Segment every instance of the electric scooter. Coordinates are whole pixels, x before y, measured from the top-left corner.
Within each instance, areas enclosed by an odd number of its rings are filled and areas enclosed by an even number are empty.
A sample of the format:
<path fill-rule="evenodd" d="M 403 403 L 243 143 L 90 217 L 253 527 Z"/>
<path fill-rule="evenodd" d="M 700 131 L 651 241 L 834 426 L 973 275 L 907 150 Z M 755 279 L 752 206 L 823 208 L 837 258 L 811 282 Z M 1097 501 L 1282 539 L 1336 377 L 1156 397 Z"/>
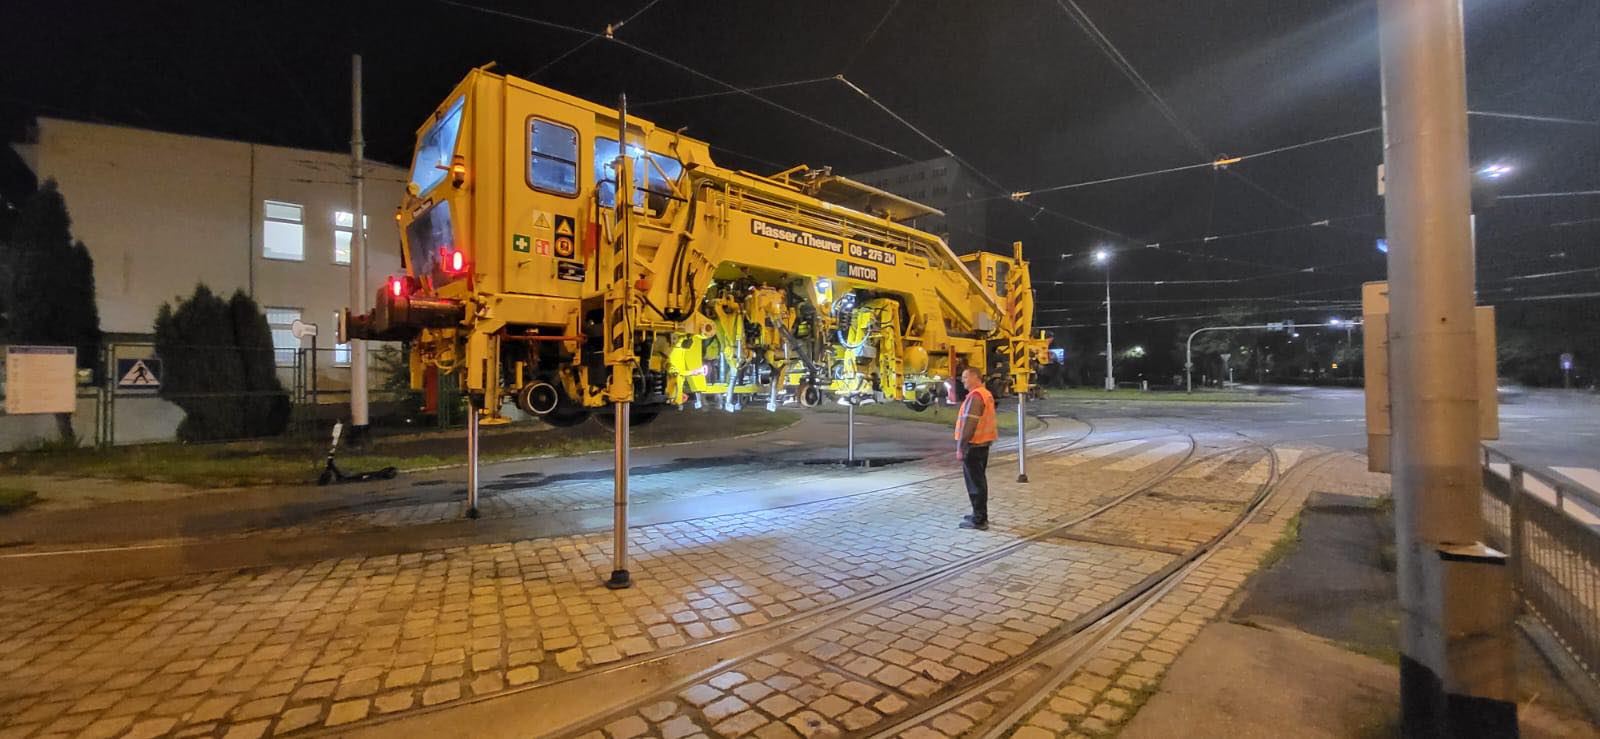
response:
<path fill-rule="evenodd" d="M 332 441 L 326 457 L 326 465 L 319 476 L 317 484 L 321 486 L 337 483 L 341 484 L 374 480 L 384 480 L 396 478 L 398 471 L 396 467 L 390 466 L 375 471 L 347 474 L 336 465 L 335 457 L 343 429 L 342 422 L 336 422 L 332 431 Z"/>

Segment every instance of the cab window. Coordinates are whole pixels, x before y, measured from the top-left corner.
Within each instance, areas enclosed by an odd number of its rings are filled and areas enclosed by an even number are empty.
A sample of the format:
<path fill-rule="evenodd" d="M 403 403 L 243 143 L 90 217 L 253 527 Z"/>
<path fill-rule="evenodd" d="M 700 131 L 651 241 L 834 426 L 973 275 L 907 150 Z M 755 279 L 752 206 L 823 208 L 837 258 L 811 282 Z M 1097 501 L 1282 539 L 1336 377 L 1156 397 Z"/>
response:
<path fill-rule="evenodd" d="M 578 188 L 577 160 L 578 156 L 578 137 L 576 129 L 546 120 L 531 118 L 529 122 L 529 148 L 528 183 L 534 189 L 566 196 L 576 195 Z"/>
<path fill-rule="evenodd" d="M 633 164 L 635 187 L 652 216 L 659 216 L 665 209 L 666 204 L 684 167 L 677 159 L 655 152 L 646 152 L 638 146 L 630 145 L 629 149 Z M 615 171 L 615 161 L 618 155 L 618 143 L 616 139 L 597 137 L 594 143 L 594 166 L 597 197 L 601 207 L 615 207 L 617 173 Z"/>
<path fill-rule="evenodd" d="M 410 179 L 419 194 L 425 194 L 444 178 L 452 162 L 457 142 L 464 101 L 463 97 L 457 99 L 443 116 L 430 127 L 421 138 Z"/>

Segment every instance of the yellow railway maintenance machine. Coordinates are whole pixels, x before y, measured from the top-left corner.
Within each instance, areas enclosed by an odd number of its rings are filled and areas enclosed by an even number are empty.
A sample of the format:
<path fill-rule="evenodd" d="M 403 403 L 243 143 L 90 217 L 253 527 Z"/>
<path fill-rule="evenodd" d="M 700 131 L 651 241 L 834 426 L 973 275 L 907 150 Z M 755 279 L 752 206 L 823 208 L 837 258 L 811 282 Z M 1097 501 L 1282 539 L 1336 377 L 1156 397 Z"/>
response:
<path fill-rule="evenodd" d="M 978 367 L 998 396 L 1024 396 L 1048 341 L 1032 335 L 1033 293 L 1019 243 L 1011 256 L 981 253 L 957 257 L 942 240 L 904 223 L 939 211 L 822 170 L 797 167 L 766 177 L 714 164 L 706 143 L 626 115 L 626 100 L 615 110 L 485 68 L 471 71 L 420 129 L 406 200 L 397 210 L 405 272 L 383 285 L 372 313 L 344 317 L 345 338 L 408 341 L 412 384 L 420 390 L 443 373 L 456 373 L 469 398 L 469 456 L 475 452 L 478 423 L 505 423 L 500 411 L 507 402 L 558 427 L 578 424 L 593 414 L 616 428 L 617 560 L 611 586 L 627 586 L 625 528 L 629 423 L 645 423 L 666 407 L 715 405 L 732 412 L 747 404 L 815 406 L 830 398 L 851 405 L 897 401 L 922 411 L 959 383 L 960 368 Z M 476 456 L 469 463 L 469 516 L 476 515 Z"/>

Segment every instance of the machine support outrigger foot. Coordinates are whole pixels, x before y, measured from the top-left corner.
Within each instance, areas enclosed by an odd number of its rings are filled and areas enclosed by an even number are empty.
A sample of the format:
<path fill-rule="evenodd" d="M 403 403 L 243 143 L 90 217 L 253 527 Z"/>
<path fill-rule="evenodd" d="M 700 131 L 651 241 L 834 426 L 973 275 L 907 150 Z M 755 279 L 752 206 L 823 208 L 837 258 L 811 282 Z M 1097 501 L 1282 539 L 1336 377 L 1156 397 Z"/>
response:
<path fill-rule="evenodd" d="M 628 487 L 631 439 L 630 430 L 630 402 L 616 402 L 615 406 L 614 467 L 614 567 L 609 579 L 603 584 L 609 589 L 626 589 L 632 584 L 628 566 Z"/>
<path fill-rule="evenodd" d="M 467 436 L 467 507 L 465 513 L 466 518 L 475 519 L 479 517 L 479 412 L 476 403 L 468 395 Z"/>
<path fill-rule="evenodd" d="M 1026 392 L 1018 392 L 1017 420 L 1018 428 L 1018 448 L 1017 452 L 1018 468 L 1017 483 L 1029 483 L 1026 471 L 1026 416 L 1025 412 Z"/>

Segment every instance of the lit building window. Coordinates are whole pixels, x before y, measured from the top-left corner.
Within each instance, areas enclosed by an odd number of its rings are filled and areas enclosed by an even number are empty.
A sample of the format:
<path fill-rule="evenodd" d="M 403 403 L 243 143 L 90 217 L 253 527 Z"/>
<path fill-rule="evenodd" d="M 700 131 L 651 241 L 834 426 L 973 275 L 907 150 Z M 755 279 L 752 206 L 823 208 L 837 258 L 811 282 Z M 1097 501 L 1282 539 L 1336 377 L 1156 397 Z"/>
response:
<path fill-rule="evenodd" d="M 351 261 L 351 247 L 353 236 L 353 213 L 339 211 L 335 213 L 334 246 L 334 263 L 347 266 Z M 364 237 L 370 237 L 370 223 L 366 215 L 363 215 L 363 223 Z"/>
<path fill-rule="evenodd" d="M 296 204 L 268 200 L 263 202 L 263 257 L 270 259 L 304 261 L 304 241 L 303 208 Z"/>
<path fill-rule="evenodd" d="M 302 313 L 300 308 L 278 307 L 266 307 L 265 314 L 272 338 L 276 364 L 280 366 L 294 366 L 296 352 L 300 347 L 300 340 L 293 335 L 291 327 L 294 322 L 300 320 Z"/>

